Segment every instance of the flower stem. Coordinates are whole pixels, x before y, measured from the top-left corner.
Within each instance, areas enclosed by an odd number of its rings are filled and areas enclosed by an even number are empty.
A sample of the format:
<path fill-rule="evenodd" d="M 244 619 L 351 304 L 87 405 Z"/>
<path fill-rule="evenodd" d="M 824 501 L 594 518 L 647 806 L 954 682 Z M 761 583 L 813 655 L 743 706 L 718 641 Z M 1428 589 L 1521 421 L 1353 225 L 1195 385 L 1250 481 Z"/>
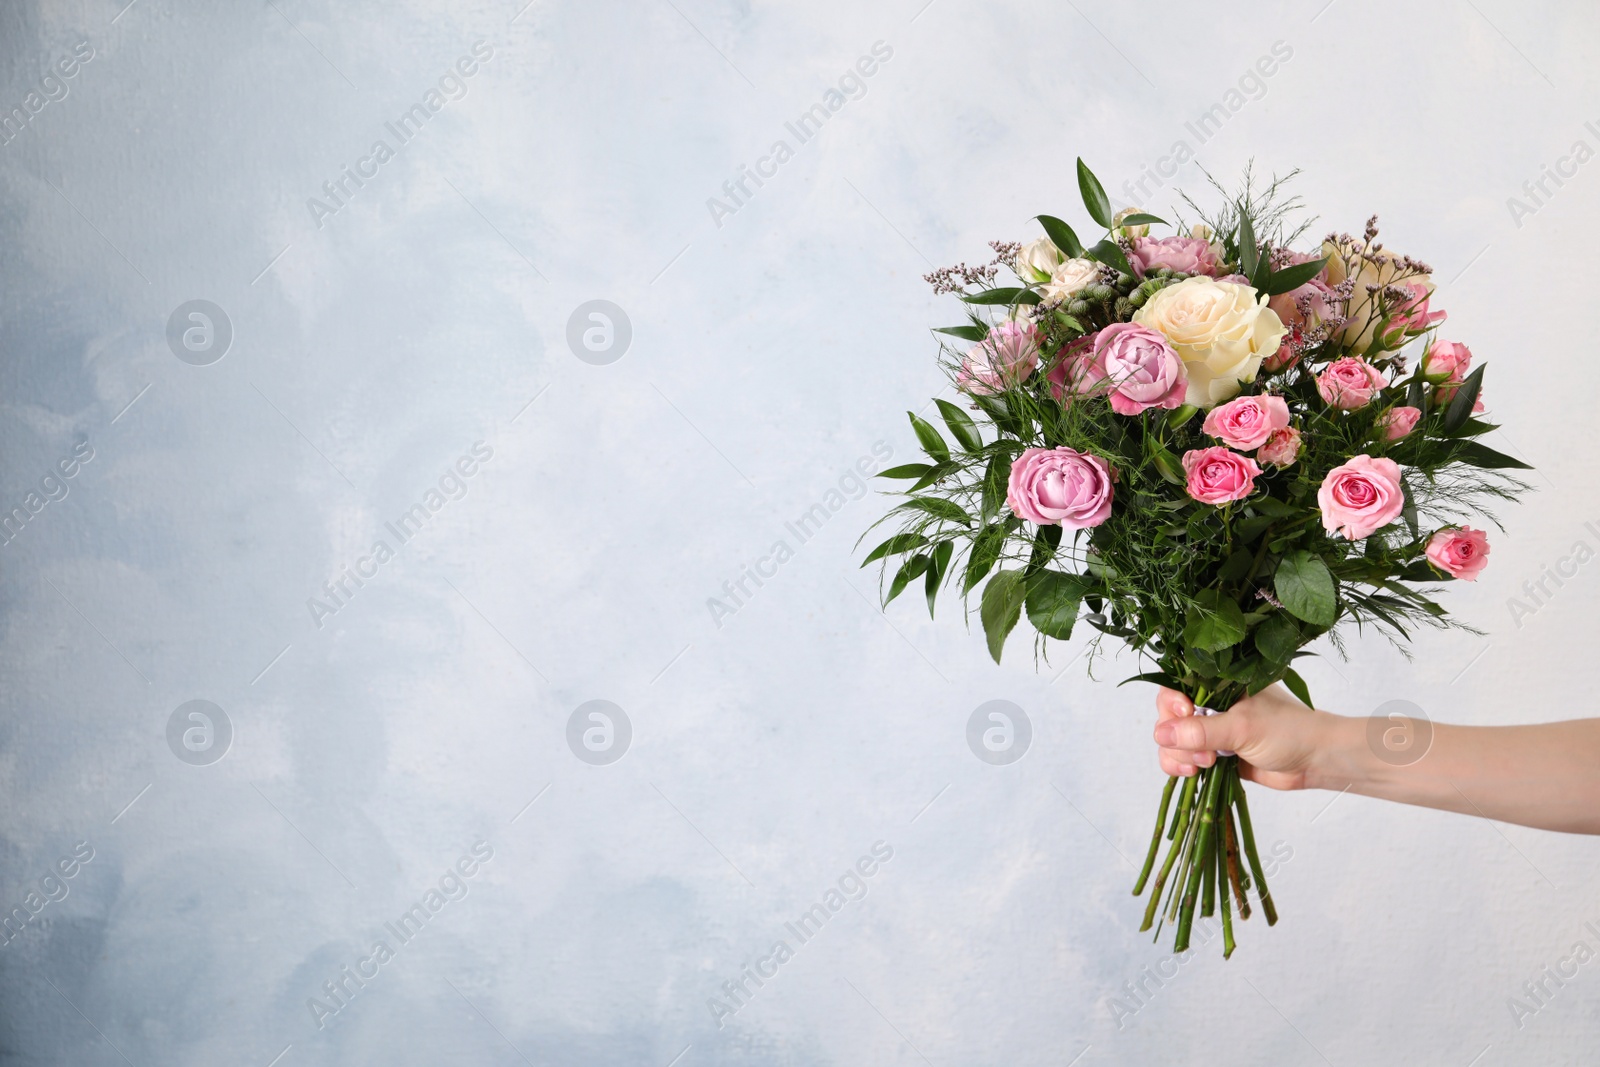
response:
<path fill-rule="evenodd" d="M 1235 946 L 1229 891 L 1223 868 L 1225 861 L 1223 854 L 1219 849 L 1216 864 L 1218 881 L 1222 881 L 1219 904 L 1223 934 L 1223 954 L 1225 960 L 1230 958 Z M 1225 811 L 1227 806 L 1227 798 L 1224 792 L 1223 800 Z M 1225 817 L 1224 826 L 1230 825 Z"/>
<path fill-rule="evenodd" d="M 1245 853 L 1255 880 L 1258 897 L 1269 926 L 1276 924 L 1277 914 L 1261 865 L 1255 842 L 1246 795 L 1241 781 L 1235 779 L 1233 786 L 1238 812 Z"/>
<path fill-rule="evenodd" d="M 1241 920 L 1248 920 L 1251 915 L 1251 909 L 1241 876 L 1239 848 L 1233 813 L 1233 804 L 1224 805 L 1224 835 L 1226 852 L 1225 859 L 1228 880 L 1237 903 Z M 1231 777 L 1238 775 L 1236 766 L 1232 771 Z M 1230 788 L 1229 793 L 1230 802 L 1234 799 Z M 1224 892 L 1225 900 L 1228 893 Z"/>
<path fill-rule="evenodd" d="M 1174 947 L 1175 953 L 1188 949 L 1199 887 L 1205 867 L 1212 861 L 1215 829 L 1215 805 L 1220 783 L 1224 776 L 1219 766 L 1214 766 L 1206 772 L 1206 780 L 1199 808 L 1200 818 L 1195 837 L 1195 845 L 1192 851 L 1193 858 L 1178 914 L 1178 927 Z"/>
<path fill-rule="evenodd" d="M 1196 785 L 1196 780 L 1192 777 L 1185 780 L 1178 802 L 1174 831 L 1176 839 L 1169 850 L 1151 891 L 1151 895 L 1141 927 L 1141 932 L 1150 929 L 1159 906 L 1162 890 L 1185 843 L 1185 832 L 1190 821 L 1191 803 Z"/>
<path fill-rule="evenodd" d="M 1166 818 L 1172 796 L 1178 779 L 1174 776 L 1169 778 L 1163 790 L 1154 831 L 1143 867 L 1133 889 L 1133 895 L 1140 895 L 1154 866 L 1160 843 L 1166 824 Z"/>

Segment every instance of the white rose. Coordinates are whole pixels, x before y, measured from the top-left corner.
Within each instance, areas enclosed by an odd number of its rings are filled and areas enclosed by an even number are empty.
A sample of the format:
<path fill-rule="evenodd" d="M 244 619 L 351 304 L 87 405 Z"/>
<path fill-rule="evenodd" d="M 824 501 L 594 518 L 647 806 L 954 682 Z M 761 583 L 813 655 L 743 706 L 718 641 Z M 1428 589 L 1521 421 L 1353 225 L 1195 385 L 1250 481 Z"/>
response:
<path fill-rule="evenodd" d="M 1065 259 L 1051 274 L 1050 279 L 1039 288 L 1045 300 L 1065 300 L 1087 286 L 1098 283 L 1100 279 L 1101 265 L 1095 261 L 1083 258 Z"/>
<path fill-rule="evenodd" d="M 1327 273 L 1329 287 L 1337 286 L 1351 276 L 1346 261 L 1347 255 L 1358 264 L 1347 313 L 1347 324 L 1339 331 L 1340 339 L 1358 353 L 1365 352 L 1370 345 L 1381 317 L 1368 286 L 1387 287 L 1403 276 L 1405 284 L 1421 284 L 1428 294 L 1436 287 L 1429 276 L 1410 273 L 1400 266 L 1399 257 L 1386 251 L 1376 252 L 1377 264 L 1360 257 L 1361 246 L 1323 242 L 1322 255 L 1329 257 Z"/>
<path fill-rule="evenodd" d="M 1048 281 L 1053 272 L 1063 262 L 1064 254 L 1046 237 L 1042 237 L 1022 247 L 1013 263 L 1013 268 L 1019 277 L 1026 283 L 1035 284 Z"/>
<path fill-rule="evenodd" d="M 1186 402 L 1207 409 L 1238 394 L 1241 385 L 1255 380 L 1263 358 L 1276 352 L 1287 329 L 1266 303 L 1267 298 L 1248 285 L 1218 281 L 1206 276 L 1194 276 L 1157 291 L 1135 314 L 1132 321 L 1164 335 L 1185 364 L 1188 380 Z"/>

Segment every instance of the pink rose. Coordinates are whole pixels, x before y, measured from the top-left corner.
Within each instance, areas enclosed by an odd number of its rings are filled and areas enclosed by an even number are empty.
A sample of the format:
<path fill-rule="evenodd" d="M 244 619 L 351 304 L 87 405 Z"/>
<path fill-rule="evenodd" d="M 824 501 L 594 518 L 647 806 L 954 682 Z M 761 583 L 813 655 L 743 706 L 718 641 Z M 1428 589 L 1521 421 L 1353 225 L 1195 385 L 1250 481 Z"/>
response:
<path fill-rule="evenodd" d="M 1423 368 L 1426 375 L 1439 377 L 1444 382 L 1459 382 L 1464 379 L 1466 372 L 1471 365 L 1472 354 L 1468 346 L 1456 341 L 1436 340 L 1429 347 L 1424 355 Z"/>
<path fill-rule="evenodd" d="M 1418 408 L 1402 405 L 1393 408 L 1381 415 L 1377 421 L 1378 428 L 1384 431 L 1387 441 L 1396 441 L 1406 436 L 1413 431 L 1422 414 Z"/>
<path fill-rule="evenodd" d="M 1301 434 L 1297 429 L 1290 427 L 1274 431 L 1264 444 L 1257 450 L 1257 458 L 1262 462 L 1281 468 L 1290 466 L 1297 460 L 1301 447 Z"/>
<path fill-rule="evenodd" d="M 1472 353 L 1467 346 L 1458 342 L 1437 340 L 1424 353 L 1422 369 L 1424 374 L 1437 382 L 1452 384 L 1462 382 L 1471 363 Z"/>
<path fill-rule="evenodd" d="M 1411 298 L 1391 313 L 1389 330 L 1402 329 L 1411 334 L 1420 333 L 1432 328 L 1445 320 L 1448 314 L 1443 311 L 1431 312 L 1429 306 L 1432 291 L 1431 286 L 1415 281 L 1396 283 L 1398 287 L 1411 291 Z"/>
<path fill-rule="evenodd" d="M 1068 531 L 1089 528 L 1103 523 L 1112 511 L 1113 477 L 1111 469 L 1103 458 L 1064 447 L 1054 449 L 1028 448 L 1013 462 L 1008 481 L 1008 502 L 1013 513 L 1020 518 L 1042 525 L 1057 524 Z"/>
<path fill-rule="evenodd" d="M 972 347 L 963 359 L 956 380 L 956 387 L 974 395 L 993 395 L 1026 380 L 1036 369 L 1040 354 L 1040 333 L 1031 322 L 1007 321 L 994 327 L 984 341 Z"/>
<path fill-rule="evenodd" d="M 1069 405 L 1075 397 L 1091 393 L 1099 379 L 1092 352 L 1094 338 L 1093 334 L 1078 338 L 1062 349 L 1047 375 L 1052 394 L 1060 404 Z"/>
<path fill-rule="evenodd" d="M 1485 532 L 1464 526 L 1459 528 L 1444 528 L 1434 533 L 1428 542 L 1425 552 L 1427 558 L 1434 566 L 1458 579 L 1473 581 L 1486 565 L 1490 546 Z"/>
<path fill-rule="evenodd" d="M 1221 440 L 1231 447 L 1242 450 L 1254 449 L 1264 444 L 1273 433 L 1288 426 L 1290 417 L 1287 405 L 1282 397 L 1270 395 L 1240 396 L 1213 409 L 1207 415 L 1202 426 L 1203 432 Z"/>
<path fill-rule="evenodd" d="M 1187 478 L 1187 491 L 1192 498 L 1202 503 L 1220 505 L 1249 496 L 1254 490 L 1254 479 L 1264 471 L 1251 459 L 1223 447 L 1214 446 L 1209 448 L 1190 450 L 1183 455 L 1182 462 Z"/>
<path fill-rule="evenodd" d="M 1404 497 L 1398 464 L 1387 458 L 1375 459 L 1364 454 L 1356 456 L 1329 472 L 1318 491 L 1318 501 L 1325 529 L 1331 533 L 1337 531 L 1351 541 L 1363 538 L 1394 521 L 1404 508 Z"/>
<path fill-rule="evenodd" d="M 1263 360 L 1262 369 L 1269 373 L 1277 373 L 1286 371 L 1294 366 L 1299 360 L 1299 354 L 1294 349 L 1290 339 L 1286 338 L 1277 351 Z M 1294 330 L 1291 329 L 1291 338 Z"/>
<path fill-rule="evenodd" d="M 1138 277 L 1143 278 L 1148 273 L 1163 268 L 1187 274 L 1213 275 L 1218 265 L 1215 251 L 1207 241 L 1193 237 L 1174 236 L 1160 239 L 1141 237 L 1133 238 L 1130 264 Z"/>
<path fill-rule="evenodd" d="M 1286 326 L 1308 326 L 1339 318 L 1337 307 L 1338 302 L 1326 282 L 1326 265 L 1322 272 L 1297 288 L 1271 297 L 1267 304 Z M 1285 266 L 1300 265 L 1315 257 L 1301 253 L 1290 253 Z"/>
<path fill-rule="evenodd" d="M 1344 357 L 1333 362 L 1317 377 L 1317 389 L 1322 398 L 1331 406 L 1344 410 L 1355 410 L 1367 405 L 1387 383 L 1382 373 L 1363 359 L 1356 357 Z"/>
<path fill-rule="evenodd" d="M 1176 408 L 1183 404 L 1187 386 L 1187 376 L 1183 362 L 1162 334 L 1131 322 L 1118 322 L 1096 333 L 1093 345 L 1093 372 L 1108 390 L 1110 406 L 1119 414 L 1136 415 L 1151 407 Z"/>

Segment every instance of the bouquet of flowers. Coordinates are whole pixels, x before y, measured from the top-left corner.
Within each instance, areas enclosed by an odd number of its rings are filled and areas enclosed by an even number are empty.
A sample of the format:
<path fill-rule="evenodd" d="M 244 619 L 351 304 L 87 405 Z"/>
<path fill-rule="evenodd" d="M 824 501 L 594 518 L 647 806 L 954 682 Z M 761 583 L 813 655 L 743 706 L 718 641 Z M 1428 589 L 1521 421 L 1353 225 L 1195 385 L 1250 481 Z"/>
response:
<path fill-rule="evenodd" d="M 1457 626 L 1433 598 L 1437 583 L 1474 579 L 1487 562 L 1488 538 L 1463 521 L 1528 488 L 1508 471 L 1528 465 L 1482 444 L 1482 374 L 1466 345 L 1434 335 L 1446 312 L 1429 307 L 1434 287 L 1426 263 L 1383 249 L 1374 217 L 1361 236 L 1330 234 L 1314 252 L 1294 248 L 1307 227 L 1288 228 L 1300 205 L 1277 179 L 1259 189 L 1250 176 L 1210 214 L 1183 198 L 1201 220 L 1183 235 L 1151 237 L 1155 215 L 1113 211 L 1101 184 L 1080 159 L 1076 171 L 1085 209 L 1106 236 L 1086 247 L 1065 220 L 1038 215 L 1045 236 L 1024 245 L 994 241 L 991 263 L 935 270 L 926 280 L 966 303 L 968 322 L 936 331 L 972 346 L 943 349 L 945 366 L 965 404 L 936 399 L 943 430 L 912 413 L 909 419 L 929 462 L 900 465 L 879 475 L 912 483 L 889 516 L 900 528 L 865 557 L 883 563 L 887 604 L 920 577 L 931 615 L 940 589 L 958 585 L 964 600 L 981 586 L 977 614 L 995 662 L 1024 612 L 1036 633 L 1036 655 L 1083 623 L 1094 629 L 1092 653 L 1108 634 L 1134 650 L 1145 670 L 1133 677 L 1183 690 L 1199 707 L 1220 710 L 1280 680 L 1307 705 L 1311 695 L 1291 664 L 1326 634 L 1342 654 L 1341 627 L 1383 630 L 1403 650 L 1414 625 Z M 1270 926 L 1277 914 L 1262 871 L 1236 756 L 1223 753 L 1213 767 L 1164 785 L 1152 840 L 1133 893 L 1151 889 L 1142 924 L 1176 922 L 1175 950 L 1187 949 L 1193 917 L 1220 912 L 1225 957 L 1234 950 L 1233 911 L 1249 919 L 1251 889 Z M 1002 265 L 1016 273 L 1019 285 L 995 287 Z"/>

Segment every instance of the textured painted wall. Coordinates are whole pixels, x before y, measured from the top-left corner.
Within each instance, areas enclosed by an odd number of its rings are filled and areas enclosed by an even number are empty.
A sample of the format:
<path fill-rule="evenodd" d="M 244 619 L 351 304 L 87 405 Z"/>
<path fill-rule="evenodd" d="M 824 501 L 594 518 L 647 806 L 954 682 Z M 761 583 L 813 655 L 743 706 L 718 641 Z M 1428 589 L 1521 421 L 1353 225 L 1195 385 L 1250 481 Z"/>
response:
<path fill-rule="evenodd" d="M 905 416 L 941 386 L 927 329 L 955 315 L 918 277 L 935 265 L 987 257 L 986 239 L 1028 238 L 1036 212 L 1079 216 L 1070 164 L 1086 155 L 1117 199 L 1161 211 L 1210 171 L 1294 168 L 1323 229 L 1356 230 L 1376 210 L 1391 244 L 1435 263 L 1451 332 L 1487 360 L 1500 446 L 1538 464 L 1537 493 L 1512 512 L 1482 581 L 1451 591 L 1452 606 L 1489 635 L 1425 634 L 1411 663 L 1373 639 L 1305 671 L 1321 704 L 1355 714 L 1407 698 L 1438 719 L 1487 724 L 1590 714 L 1599 573 L 1588 563 L 1517 618 L 1507 600 L 1600 532 L 1587 402 L 1596 392 L 1592 234 L 1600 220 L 1600 23 L 1582 4 L 1098 4 L 602 2 L 95 2 L 9 4 L 0 16 L 0 509 L 21 508 L 0 549 L 0 907 L 18 909 L 0 954 L 0 1063 L 21 1065 L 608 1064 L 1580 1063 L 1593 1051 L 1600 969 L 1570 954 L 1600 944 L 1595 842 L 1328 794 L 1258 795 L 1255 813 L 1285 920 L 1271 932 L 1251 922 L 1231 963 L 1210 943 L 1178 965 L 1140 935 L 1129 885 L 1158 790 L 1148 688 L 1115 688 L 1129 661 L 996 666 L 948 607 L 935 625 L 912 597 L 881 614 L 851 545 L 879 510 L 861 475 L 912 457 Z M 968 717 L 986 700 L 1014 701 L 1032 727 L 1023 759 L 995 766 L 968 749 Z M 834 902 L 826 924 L 790 930 L 814 904 Z M 826 122 L 796 123 L 838 89 Z"/>

